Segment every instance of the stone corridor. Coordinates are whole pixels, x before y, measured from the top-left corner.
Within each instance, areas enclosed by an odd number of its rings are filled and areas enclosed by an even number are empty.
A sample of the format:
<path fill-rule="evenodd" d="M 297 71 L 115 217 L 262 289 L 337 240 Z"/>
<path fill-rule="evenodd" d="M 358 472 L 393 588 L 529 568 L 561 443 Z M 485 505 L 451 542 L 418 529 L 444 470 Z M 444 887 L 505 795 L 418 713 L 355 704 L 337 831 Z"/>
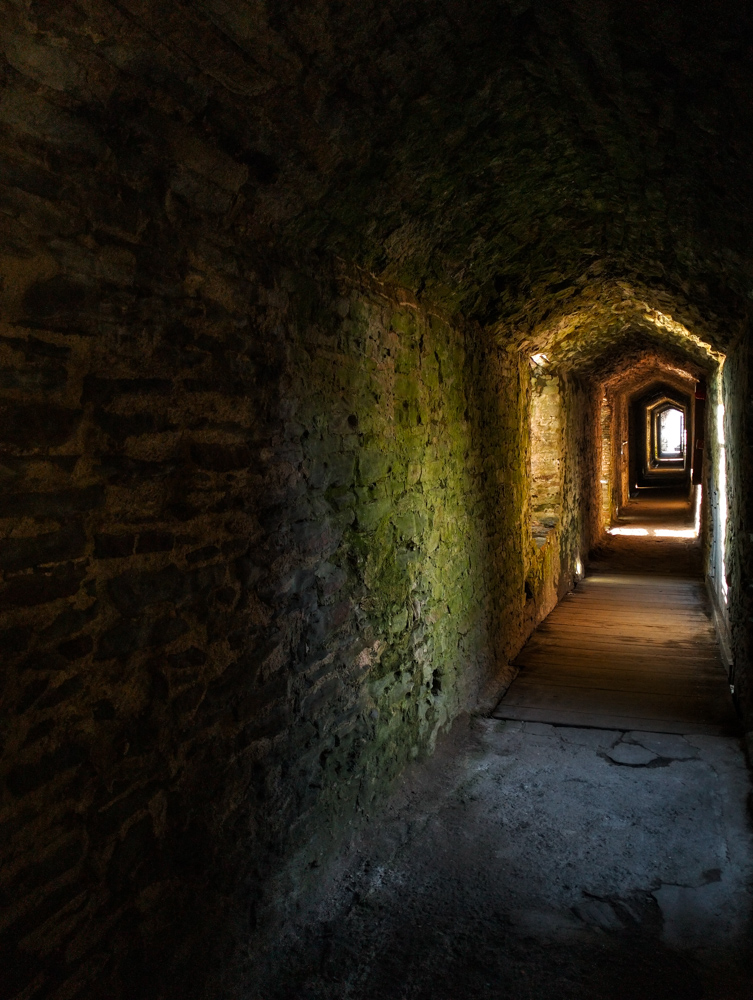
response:
<path fill-rule="evenodd" d="M 520 673 L 492 716 L 460 717 L 429 762 L 409 771 L 384 814 L 327 870 L 317 897 L 268 957 L 270 978 L 250 992 L 251 998 L 434 1000 L 561 997 L 574 1000 L 640 1000 L 659 996 L 674 1000 L 748 1000 L 753 980 L 753 835 L 750 782 L 723 669 L 713 637 L 706 645 L 715 655 L 701 699 L 708 716 L 658 707 L 654 732 L 647 718 L 619 719 L 611 690 L 587 708 L 612 663 L 621 697 L 637 685 L 635 674 L 621 664 L 620 645 L 636 653 L 628 635 L 610 648 L 591 650 L 605 666 L 573 702 L 589 725 L 578 725 L 556 696 L 562 683 L 581 683 L 558 647 L 564 641 L 557 631 L 545 650 L 551 668 L 542 673 L 528 654 L 549 620 L 537 631 L 519 656 Z M 601 547 L 592 567 L 595 578 L 646 583 L 644 614 L 650 614 L 651 597 L 669 585 L 697 587 L 700 547 L 696 539 L 614 535 Z M 615 525 L 676 530 L 688 523 L 688 504 L 654 495 L 632 501 Z M 665 628 L 653 640 L 655 669 L 660 673 L 663 637 L 682 631 L 687 595 L 665 614 Z M 693 677 L 676 677 L 681 697 L 698 691 Z M 646 705 L 641 675 L 631 705 Z M 533 711 L 528 676 L 532 671 L 539 700 Z M 588 609 L 572 628 L 590 629 Z M 589 669 L 588 638 L 581 663 Z M 551 722 L 515 720 L 520 714 Z"/>
<path fill-rule="evenodd" d="M 514 998 L 686 995 L 696 1000 L 750 996 L 745 756 L 753 755 L 753 409 L 750 378 L 753 287 L 753 4 L 744 0 L 112 0 L 0 0 L 0 1000 L 304 1000 L 463 996 Z M 624 573 L 665 572 L 669 566 L 692 598 L 671 685 L 642 657 L 644 687 L 711 716 L 703 691 L 724 702 L 724 725 L 662 735 L 637 724 L 490 719 L 526 683 L 523 662 L 619 552 Z M 688 516 L 678 537 L 626 534 L 648 490 Z M 570 672 L 583 666 L 563 652 L 548 665 L 550 690 Z M 595 681 L 572 711 L 595 706 Z M 624 649 L 612 665 L 637 668 Z"/>
<path fill-rule="evenodd" d="M 740 736 L 740 725 L 729 687 L 701 569 L 700 546 L 695 536 L 693 503 L 672 491 L 648 489 L 624 508 L 599 550 L 593 553 L 587 577 L 545 618 L 514 662 L 520 673 L 494 712 L 496 718 L 627 730 L 632 729 L 687 734 Z"/>

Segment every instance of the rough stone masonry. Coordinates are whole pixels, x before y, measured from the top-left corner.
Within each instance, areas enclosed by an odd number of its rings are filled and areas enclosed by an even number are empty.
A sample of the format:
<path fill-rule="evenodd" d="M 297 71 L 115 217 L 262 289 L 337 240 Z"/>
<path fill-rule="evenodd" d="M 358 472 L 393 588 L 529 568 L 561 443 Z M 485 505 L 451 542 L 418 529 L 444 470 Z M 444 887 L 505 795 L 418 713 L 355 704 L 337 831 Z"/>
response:
<path fill-rule="evenodd" d="M 712 371 L 723 354 L 727 431 L 730 622 L 740 703 L 750 719 L 750 475 L 749 322 L 752 293 L 751 23 L 747 4 L 644 4 L 575 0 L 316 2 L 229 0 L 0 0 L 0 694 L 2 999 L 230 996 L 235 975 L 308 893 L 326 856 L 374 813 L 407 763 L 430 753 L 440 730 L 511 680 L 511 657 L 572 578 L 600 529 L 600 391 L 631 350 Z M 559 519 L 537 547 L 531 532 L 531 352 L 551 349 L 564 411 Z"/>

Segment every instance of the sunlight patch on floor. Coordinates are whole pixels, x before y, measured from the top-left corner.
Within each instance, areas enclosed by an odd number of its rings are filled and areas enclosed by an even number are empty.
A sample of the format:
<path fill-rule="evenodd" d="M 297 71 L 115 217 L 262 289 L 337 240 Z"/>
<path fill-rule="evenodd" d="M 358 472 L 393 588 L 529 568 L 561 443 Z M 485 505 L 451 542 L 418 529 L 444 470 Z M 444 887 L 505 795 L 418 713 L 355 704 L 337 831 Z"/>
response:
<path fill-rule="evenodd" d="M 608 534 L 615 536 L 650 536 L 655 537 L 694 538 L 698 537 L 698 531 L 695 527 L 679 529 L 661 528 L 652 529 L 640 528 L 613 527 L 608 530 Z"/>

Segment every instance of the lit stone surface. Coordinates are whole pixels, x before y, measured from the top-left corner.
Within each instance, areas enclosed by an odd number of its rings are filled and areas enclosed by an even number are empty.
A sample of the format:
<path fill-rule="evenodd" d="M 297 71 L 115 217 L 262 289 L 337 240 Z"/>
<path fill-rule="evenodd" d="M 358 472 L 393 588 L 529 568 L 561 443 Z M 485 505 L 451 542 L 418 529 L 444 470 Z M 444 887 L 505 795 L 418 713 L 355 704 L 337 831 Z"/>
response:
<path fill-rule="evenodd" d="M 657 759 L 657 755 L 642 746 L 621 742 L 611 749 L 607 751 L 606 756 L 615 763 L 632 766 L 644 766 Z"/>

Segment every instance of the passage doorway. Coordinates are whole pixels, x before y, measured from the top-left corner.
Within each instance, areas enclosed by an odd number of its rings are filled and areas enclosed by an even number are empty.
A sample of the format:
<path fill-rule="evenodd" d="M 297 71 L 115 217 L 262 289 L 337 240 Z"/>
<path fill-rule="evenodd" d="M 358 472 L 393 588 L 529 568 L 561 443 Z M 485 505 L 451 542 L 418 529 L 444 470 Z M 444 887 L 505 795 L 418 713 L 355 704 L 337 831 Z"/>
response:
<path fill-rule="evenodd" d="M 693 398 L 673 386 L 659 381 L 630 401 L 629 424 L 629 445 L 631 496 L 635 497 L 642 488 L 690 489 L 691 472 L 693 409 Z"/>

